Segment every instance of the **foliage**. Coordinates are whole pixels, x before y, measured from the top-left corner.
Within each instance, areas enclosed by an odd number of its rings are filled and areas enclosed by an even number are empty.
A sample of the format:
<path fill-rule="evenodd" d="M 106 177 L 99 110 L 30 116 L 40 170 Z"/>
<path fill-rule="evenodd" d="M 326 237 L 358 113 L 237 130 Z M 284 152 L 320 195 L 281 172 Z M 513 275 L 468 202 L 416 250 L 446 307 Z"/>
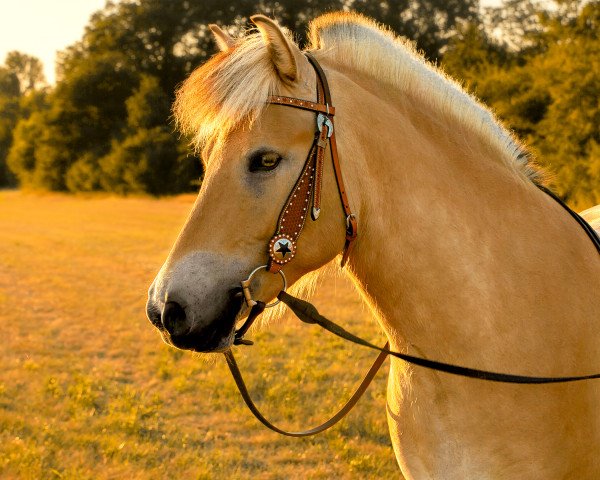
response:
<path fill-rule="evenodd" d="M 423 0 L 419 1 L 401 0 L 386 0 L 379 2 L 375 2 L 368 0 L 353 0 L 343 3 L 354 10 L 376 19 L 389 27 L 397 33 L 415 41 L 418 49 L 424 52 L 427 57 L 434 61 L 440 59 L 444 48 L 456 32 L 457 28 L 463 23 L 476 21 L 478 17 L 479 2 L 471 0 Z"/>
<path fill-rule="evenodd" d="M 92 154 L 87 153 L 76 160 L 67 170 L 65 178 L 65 184 L 67 189 L 72 192 L 90 192 L 99 190 L 101 186 L 101 176 L 102 176 L 97 159 Z"/>
<path fill-rule="evenodd" d="M 339 9 L 352 9 L 372 17 L 412 40 L 431 60 L 440 60 L 450 74 L 460 79 L 499 115 L 539 156 L 539 162 L 555 173 L 560 192 L 575 205 L 584 206 L 599 200 L 597 178 L 599 94 L 598 75 L 598 1 L 557 0 L 553 3 L 530 0 L 505 0 L 501 7 L 480 10 L 477 0 L 384 0 L 377 2 L 366 0 L 240 0 L 236 2 L 172 0 L 127 0 L 111 2 L 92 16 L 81 40 L 59 54 L 57 86 L 44 90 L 40 61 L 26 54 L 10 52 L 0 72 L 0 186 L 16 183 L 29 188 L 77 191 L 109 190 L 124 194 L 146 192 L 156 195 L 196 189 L 202 175 L 201 164 L 186 153 L 185 139 L 178 138 L 170 125 L 169 107 L 177 84 L 215 51 L 207 23 L 225 25 L 234 36 L 247 27 L 250 15 L 259 11 L 276 18 L 304 44 L 307 21 L 324 12 Z"/>
<path fill-rule="evenodd" d="M 22 119 L 16 126 L 14 134 L 15 138 L 7 158 L 7 164 L 11 171 L 15 173 L 19 181 L 22 186 L 27 186 L 32 184 L 36 163 L 35 157 L 36 143 L 43 133 L 43 129 L 40 127 L 42 114 L 37 112 L 27 119 Z"/>
<path fill-rule="evenodd" d="M 19 102 L 16 96 L 0 94 L 0 112 L 2 112 L 0 119 L 0 187 L 5 186 L 14 186 L 16 183 L 16 179 L 8 167 L 5 160 L 12 144 L 13 136 L 13 132 L 16 125 L 19 114 Z M 2 82 L 2 70 L 0 70 L 0 82 Z M 10 86 L 6 89 L 10 91 Z"/>
<path fill-rule="evenodd" d="M 487 8 L 483 16 L 482 21 L 491 32 L 492 34 L 501 33 L 501 41 L 505 46 L 514 51 L 517 50 L 523 52 L 529 49 L 534 50 L 540 47 L 537 43 L 538 36 L 544 34 L 544 28 L 542 22 L 542 18 L 546 12 L 540 5 L 540 2 L 535 0 L 504 0 L 501 8 Z"/>
<path fill-rule="evenodd" d="M 43 66 L 41 62 L 38 58 L 16 51 L 12 51 L 7 54 L 5 61 L 6 68 L 15 74 L 18 80 L 21 93 L 25 93 L 41 87 L 45 81 L 43 73 Z"/>
<path fill-rule="evenodd" d="M 99 160 L 100 167 L 103 174 L 100 181 L 105 190 L 112 191 L 122 194 L 147 192 L 156 195 L 162 193 L 175 193 L 180 186 L 177 181 L 178 170 L 176 169 L 178 152 L 176 142 L 170 132 L 163 127 L 155 127 L 151 128 L 141 128 L 121 142 L 115 143 L 110 153 Z M 173 186 L 171 190 L 165 190 L 165 184 Z"/>
<path fill-rule="evenodd" d="M 550 100 L 546 114 L 540 121 L 534 144 L 540 151 L 540 157 L 557 172 L 557 183 L 562 194 L 574 204 L 584 206 L 600 202 L 600 185 L 598 149 L 600 136 L 600 2 L 592 2 L 585 5 L 578 16 L 567 22 L 553 18 L 548 31 L 552 41 L 547 45 L 547 55 L 537 57 L 528 64 L 536 76 L 536 90 L 543 91 Z"/>
<path fill-rule="evenodd" d="M 190 157 L 181 154 L 179 143 L 165 123 L 170 111 L 170 103 L 169 98 L 160 87 L 158 78 L 143 74 L 138 88 L 126 101 L 127 118 L 124 138 L 119 141 L 114 141 L 109 154 L 97 160 L 102 174 L 99 180 L 103 189 L 123 194 L 147 192 L 154 195 L 173 193 L 190 189 L 185 180 L 200 175 Z M 88 171 L 78 168 L 84 175 L 90 175 L 93 162 L 87 161 Z"/>
<path fill-rule="evenodd" d="M 521 24 L 531 27 L 513 30 L 504 44 L 481 26 L 470 25 L 451 41 L 443 63 L 448 72 L 465 79 L 467 86 L 495 110 L 498 115 L 533 149 L 540 164 L 552 173 L 558 190 L 564 198 L 577 208 L 584 208 L 600 202 L 600 165 L 598 161 L 598 145 L 600 141 L 600 75 L 600 2 L 559 2 L 554 10 L 534 10 L 529 0 L 511 0 L 510 6 L 519 13 L 518 18 L 528 17 L 529 21 Z"/>
<path fill-rule="evenodd" d="M 479 2 L 475 0 L 420 0 L 416 1 L 404 0 L 383 0 L 375 2 L 370 0 L 329 0 L 318 2 L 310 0 L 293 1 L 293 0 L 281 1 L 251 2 L 251 9 L 240 10 L 236 24 L 244 24 L 251 14 L 261 11 L 275 18 L 294 32 L 302 45 L 306 39 L 305 33 L 309 20 L 323 13 L 336 10 L 353 10 L 375 19 L 388 27 L 397 34 L 412 39 L 431 61 L 439 59 L 444 48 L 460 23 L 477 19 Z"/>
<path fill-rule="evenodd" d="M 335 9 L 352 8 L 378 19 L 397 31 L 410 37 L 432 58 L 438 57 L 450 34 L 459 22 L 476 16 L 476 0 L 453 1 L 429 0 L 372 3 L 360 0 L 290 1 L 239 1 L 228 6 L 215 0 L 202 2 L 149 0 L 110 2 L 92 16 L 82 39 L 59 54 L 57 86 L 50 92 L 43 108 L 26 114 L 14 113 L 1 131 L 12 132 L 0 139 L 0 168 L 8 156 L 11 169 L 23 187 L 56 190 L 107 190 L 121 193 L 142 192 L 161 194 L 197 188 L 201 164 L 185 154 L 184 141 L 176 137 L 169 125 L 169 108 L 176 85 L 196 66 L 215 51 L 206 24 L 233 25 L 232 34 L 247 26 L 250 15 L 259 11 L 272 15 L 298 34 L 302 43 L 307 22 L 318 14 Z M 40 60 L 18 52 L 12 52 L 6 60 L 6 71 L 0 69 L 0 91 L 15 91 L 15 77 L 23 97 L 42 82 Z"/>
<path fill-rule="evenodd" d="M 20 96 L 20 85 L 19 80 L 15 72 L 5 67 L 0 67 L 0 95 L 6 98 L 12 98 Z"/>
<path fill-rule="evenodd" d="M 159 78 L 147 75 L 142 75 L 138 89 L 126 100 L 127 120 L 127 126 L 132 131 L 142 128 L 149 128 L 164 125 L 170 113 L 170 103 L 168 95 L 160 88 Z"/>
<path fill-rule="evenodd" d="M 43 108 L 45 100 L 44 92 L 38 88 L 43 84 L 42 64 L 37 58 L 14 51 L 8 54 L 5 61 L 5 66 L 0 66 L 0 187 L 15 186 L 20 177 L 8 167 L 8 159 L 17 125 L 20 119 L 27 120 L 32 113 Z M 28 160 L 14 160 L 12 164 L 17 165 Z M 23 149 L 23 145 L 16 147 Z"/>
<path fill-rule="evenodd" d="M 13 132 L 20 114 L 19 101 L 20 93 L 19 80 L 15 72 L 8 68 L 4 67 L 0 67 L 0 171 L 0 187 L 5 186 L 12 186 L 16 184 L 16 179 L 6 164 L 6 159 L 12 143 L 13 136 Z"/>

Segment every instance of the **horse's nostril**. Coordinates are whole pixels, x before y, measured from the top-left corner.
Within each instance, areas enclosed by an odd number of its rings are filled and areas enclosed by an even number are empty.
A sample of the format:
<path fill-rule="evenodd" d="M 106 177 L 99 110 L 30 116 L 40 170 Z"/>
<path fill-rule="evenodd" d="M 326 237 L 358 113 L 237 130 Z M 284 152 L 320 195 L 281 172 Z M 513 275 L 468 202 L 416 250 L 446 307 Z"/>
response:
<path fill-rule="evenodd" d="M 158 328 L 162 328 L 161 315 L 160 311 L 153 303 L 150 299 L 149 299 L 146 305 L 146 311 L 147 317 L 154 326 Z"/>
<path fill-rule="evenodd" d="M 162 315 L 162 323 L 166 330 L 173 336 L 179 336 L 185 334 L 189 331 L 189 327 L 186 321 L 186 315 L 184 310 L 177 302 L 170 301 L 165 304 Z"/>

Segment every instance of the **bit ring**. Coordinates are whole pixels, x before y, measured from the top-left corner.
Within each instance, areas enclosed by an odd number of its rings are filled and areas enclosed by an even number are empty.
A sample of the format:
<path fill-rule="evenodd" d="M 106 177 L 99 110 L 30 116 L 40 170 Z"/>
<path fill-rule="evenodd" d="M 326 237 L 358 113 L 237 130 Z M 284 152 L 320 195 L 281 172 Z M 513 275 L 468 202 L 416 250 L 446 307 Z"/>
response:
<path fill-rule="evenodd" d="M 251 281 L 254 275 L 259 271 L 263 269 L 267 269 L 269 265 L 263 265 L 254 269 L 250 274 L 246 280 L 241 281 L 241 285 L 246 303 L 248 307 L 252 308 L 257 302 L 253 299 L 250 291 L 250 287 Z M 282 291 L 286 291 L 287 285 L 287 280 L 282 270 L 278 270 L 277 274 L 279 274 L 281 278 L 283 283 L 283 287 Z M 278 298 L 277 300 L 269 304 L 265 304 L 265 308 L 270 308 L 275 306 L 281 302 Z"/>

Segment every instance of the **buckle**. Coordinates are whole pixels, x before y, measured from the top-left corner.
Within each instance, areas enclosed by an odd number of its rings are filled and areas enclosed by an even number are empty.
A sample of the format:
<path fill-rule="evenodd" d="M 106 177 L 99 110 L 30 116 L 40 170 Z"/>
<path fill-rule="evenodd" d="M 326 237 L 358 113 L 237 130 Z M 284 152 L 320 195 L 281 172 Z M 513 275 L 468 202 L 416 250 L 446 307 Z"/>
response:
<path fill-rule="evenodd" d="M 327 137 L 329 138 L 332 136 L 334 128 L 331 119 L 327 116 L 321 113 L 320 112 L 317 116 L 317 123 L 318 131 L 321 133 L 324 125 L 328 128 Z"/>
<path fill-rule="evenodd" d="M 353 214 L 349 214 L 346 218 L 346 232 L 347 236 L 354 237 L 356 234 L 354 227 L 356 224 L 356 216 Z"/>

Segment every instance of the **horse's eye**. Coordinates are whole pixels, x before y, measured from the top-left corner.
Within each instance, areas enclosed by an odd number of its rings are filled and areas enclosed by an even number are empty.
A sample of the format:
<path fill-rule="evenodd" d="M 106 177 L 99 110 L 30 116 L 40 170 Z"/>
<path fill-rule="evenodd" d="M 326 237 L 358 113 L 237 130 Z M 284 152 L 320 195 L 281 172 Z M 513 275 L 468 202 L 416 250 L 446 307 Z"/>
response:
<path fill-rule="evenodd" d="M 249 170 L 252 172 L 263 171 L 269 171 L 275 169 L 278 165 L 282 158 L 278 153 L 274 152 L 258 152 L 250 158 Z"/>

